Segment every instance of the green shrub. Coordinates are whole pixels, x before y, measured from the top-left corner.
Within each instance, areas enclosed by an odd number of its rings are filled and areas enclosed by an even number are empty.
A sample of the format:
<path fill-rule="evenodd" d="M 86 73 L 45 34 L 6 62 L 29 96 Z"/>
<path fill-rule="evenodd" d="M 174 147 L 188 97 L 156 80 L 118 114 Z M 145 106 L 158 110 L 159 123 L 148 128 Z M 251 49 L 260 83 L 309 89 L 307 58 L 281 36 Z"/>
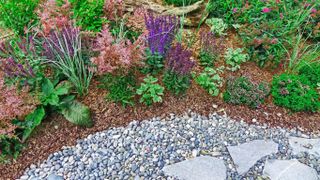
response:
<path fill-rule="evenodd" d="M 164 89 L 161 85 L 157 84 L 158 80 L 159 79 L 152 77 L 154 76 L 148 76 L 144 79 L 144 83 L 141 83 L 141 86 L 137 89 L 136 93 L 141 96 L 140 101 L 140 103 L 144 103 L 145 105 L 149 106 L 153 103 L 160 102 L 162 102 L 162 98 Z"/>
<path fill-rule="evenodd" d="M 247 61 L 249 57 L 248 54 L 244 54 L 242 48 L 232 49 L 233 48 L 228 48 L 228 49 L 224 57 L 227 64 L 228 65 L 232 67 L 227 67 L 228 70 L 235 71 L 239 70 L 240 68 L 241 63 L 245 62 Z"/>
<path fill-rule="evenodd" d="M 193 4 L 199 1 L 200 0 L 164 0 L 165 2 L 166 3 L 170 5 L 180 6 L 184 6 Z"/>
<path fill-rule="evenodd" d="M 243 104 L 247 105 L 252 108 L 256 108 L 260 106 L 264 101 L 265 98 L 269 95 L 270 91 L 269 85 L 265 83 L 255 84 L 245 77 L 240 77 L 238 78 L 232 78 L 228 79 L 227 83 L 226 92 L 225 92 L 223 97 L 225 102 L 238 105 L 239 104 Z"/>
<path fill-rule="evenodd" d="M 100 32 L 102 28 L 103 23 L 106 21 L 102 16 L 103 16 L 103 12 L 104 0 L 97 0 L 93 1 L 83 0 L 71 0 L 71 2 L 73 6 L 73 15 L 75 20 L 76 18 L 76 24 L 82 28 L 82 29 L 91 31 Z"/>
<path fill-rule="evenodd" d="M 37 6 L 38 6 L 39 0 L 0 0 L 0 21 L 2 21 L 5 26 L 6 27 L 12 30 L 16 33 L 21 35 L 25 33 L 24 32 L 25 27 L 29 27 L 37 22 L 37 16 L 35 12 L 34 11 Z"/>
<path fill-rule="evenodd" d="M 221 88 L 223 84 L 223 79 L 219 74 L 223 72 L 224 68 L 225 67 L 222 67 L 215 69 L 208 67 L 206 67 L 204 71 L 197 77 L 196 77 L 195 81 L 211 95 L 214 96 L 218 96 L 220 92 L 219 88 Z"/>
<path fill-rule="evenodd" d="M 211 32 L 212 32 L 220 36 L 225 35 L 226 35 L 225 31 L 227 30 L 228 26 L 229 25 L 225 24 L 223 20 L 219 18 L 211 18 L 206 20 L 206 24 L 210 26 L 210 28 Z"/>
<path fill-rule="evenodd" d="M 183 94 L 185 93 L 188 88 L 189 88 L 191 84 L 190 75 L 180 75 L 174 72 L 170 71 L 166 71 L 163 78 L 163 82 L 165 86 L 165 88 L 169 90 L 171 92 L 176 95 Z"/>
<path fill-rule="evenodd" d="M 100 87 L 108 90 L 108 93 L 106 97 L 107 99 L 117 103 L 121 103 L 124 107 L 128 105 L 134 106 L 134 100 L 136 84 L 136 80 L 133 74 L 131 73 L 130 73 L 126 75 L 114 75 L 108 74 L 103 77 L 100 81 L 102 84 Z"/>
<path fill-rule="evenodd" d="M 295 75 L 287 74 L 282 74 L 282 75 L 274 77 L 272 84 L 272 94 L 274 103 L 279 106 L 285 107 L 294 111 L 309 111 L 313 112 L 317 111 L 320 107 L 319 95 L 313 87 L 308 79 L 304 76 Z"/>
<path fill-rule="evenodd" d="M 306 65 L 301 68 L 299 72 L 300 75 L 303 75 L 308 78 L 308 79 L 312 85 L 315 84 L 316 84 L 320 83 L 320 64 L 312 64 L 310 65 Z"/>

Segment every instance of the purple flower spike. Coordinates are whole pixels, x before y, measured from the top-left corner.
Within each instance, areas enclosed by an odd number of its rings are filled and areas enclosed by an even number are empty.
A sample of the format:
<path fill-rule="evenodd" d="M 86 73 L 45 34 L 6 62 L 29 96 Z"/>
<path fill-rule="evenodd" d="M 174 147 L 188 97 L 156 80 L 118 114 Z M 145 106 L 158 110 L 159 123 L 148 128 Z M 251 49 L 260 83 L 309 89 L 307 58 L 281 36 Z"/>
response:
<path fill-rule="evenodd" d="M 195 64 L 193 61 L 191 61 L 192 52 L 188 50 L 184 49 L 180 43 L 177 44 L 177 45 L 171 48 L 167 56 L 167 60 L 166 69 L 174 72 L 180 75 L 185 75 L 190 74 L 191 71 Z"/>
<path fill-rule="evenodd" d="M 153 13 L 148 13 L 150 14 L 145 15 L 145 24 L 148 31 L 149 32 L 148 37 L 148 44 L 152 54 L 156 54 L 157 53 L 160 55 L 165 55 L 167 50 L 170 48 L 171 44 L 172 43 L 179 28 L 179 23 L 180 19 L 175 16 L 164 16 L 154 17 Z"/>

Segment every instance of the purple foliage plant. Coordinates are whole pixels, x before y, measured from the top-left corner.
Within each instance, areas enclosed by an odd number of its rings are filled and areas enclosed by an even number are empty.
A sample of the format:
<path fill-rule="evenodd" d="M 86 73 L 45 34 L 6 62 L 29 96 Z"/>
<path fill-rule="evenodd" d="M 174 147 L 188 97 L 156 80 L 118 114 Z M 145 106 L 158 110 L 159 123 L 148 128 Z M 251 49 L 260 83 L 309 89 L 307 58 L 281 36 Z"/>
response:
<path fill-rule="evenodd" d="M 195 63 L 191 60 L 192 52 L 186 49 L 184 49 L 180 43 L 178 43 L 173 47 L 171 48 L 167 55 L 166 68 L 166 69 L 179 75 L 186 75 L 190 74 L 193 67 L 194 67 Z"/>

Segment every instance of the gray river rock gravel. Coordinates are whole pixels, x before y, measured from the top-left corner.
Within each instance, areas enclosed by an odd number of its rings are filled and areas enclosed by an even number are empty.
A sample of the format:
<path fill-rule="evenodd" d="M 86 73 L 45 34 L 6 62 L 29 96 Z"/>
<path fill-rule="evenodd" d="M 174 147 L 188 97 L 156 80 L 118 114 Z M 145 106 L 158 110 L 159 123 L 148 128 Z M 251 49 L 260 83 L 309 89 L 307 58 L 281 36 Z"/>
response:
<path fill-rule="evenodd" d="M 113 179 L 175 179 L 174 177 L 165 175 L 163 171 L 164 167 L 197 157 L 206 156 L 210 156 L 222 160 L 226 169 L 226 179 L 255 179 L 262 178 L 266 160 L 270 160 L 274 159 L 283 160 L 298 159 L 298 161 L 314 169 L 320 175 L 320 158 L 307 152 L 297 154 L 293 154 L 288 141 L 288 137 L 307 137 L 317 139 L 317 135 L 304 134 L 296 130 L 290 130 L 279 128 L 269 128 L 265 125 L 249 125 L 241 121 L 235 121 L 230 119 L 226 116 L 220 116 L 214 113 L 206 117 L 192 112 L 188 112 L 183 115 L 179 116 L 172 114 L 165 119 L 161 119 L 157 117 L 140 122 L 134 121 L 125 127 L 113 128 L 87 136 L 87 138 L 78 140 L 74 146 L 68 147 L 64 147 L 59 151 L 52 154 L 48 157 L 46 161 L 31 165 L 25 172 L 21 179 L 47 179 L 49 176 L 54 177 L 74 180 Z M 277 152 L 270 151 L 254 163 L 247 172 L 241 173 L 237 172 L 237 166 L 230 155 L 227 147 L 236 146 L 253 141 L 258 140 L 271 142 L 277 145 Z M 242 151 L 243 155 L 246 156 L 246 151 Z"/>

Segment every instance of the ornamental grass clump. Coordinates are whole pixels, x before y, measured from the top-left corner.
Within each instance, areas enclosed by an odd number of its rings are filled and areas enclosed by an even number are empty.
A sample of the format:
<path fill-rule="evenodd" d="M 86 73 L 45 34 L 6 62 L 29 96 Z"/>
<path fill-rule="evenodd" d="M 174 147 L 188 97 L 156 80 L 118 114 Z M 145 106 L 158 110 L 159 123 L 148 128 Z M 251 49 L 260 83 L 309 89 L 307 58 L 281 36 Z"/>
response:
<path fill-rule="evenodd" d="M 201 66 L 213 66 L 215 61 L 217 60 L 218 56 L 225 47 L 222 43 L 223 41 L 222 37 L 217 37 L 211 32 L 206 32 L 202 31 L 200 35 L 200 46 L 201 48 L 199 56 Z"/>
<path fill-rule="evenodd" d="M 145 15 L 145 24 L 149 34 L 148 35 L 147 39 L 148 41 L 148 45 L 152 53 L 153 54 L 157 54 L 163 56 L 164 56 L 169 49 L 179 29 L 180 21 L 178 17 L 174 16 L 160 16 L 156 17 L 151 13 L 149 13 Z"/>
<path fill-rule="evenodd" d="M 100 54 L 96 57 L 91 58 L 91 62 L 96 66 L 96 73 L 99 75 L 103 75 L 107 73 L 113 73 L 117 70 L 128 70 L 132 67 L 140 64 L 144 58 L 145 50 L 146 50 L 145 43 L 145 35 L 143 34 L 139 36 L 137 40 L 133 43 L 126 39 L 115 39 L 111 34 L 108 26 L 105 26 L 103 30 L 99 35 L 96 40 L 96 46 L 94 49 L 94 51 Z"/>
<path fill-rule="evenodd" d="M 172 47 L 168 53 L 166 60 L 166 64 L 165 69 L 166 69 L 163 80 L 165 86 L 168 90 L 177 95 L 183 93 L 189 88 L 191 80 L 191 71 L 195 64 L 191 59 L 192 53 L 192 52 L 186 49 L 185 50 L 179 42 L 176 46 Z"/>
<path fill-rule="evenodd" d="M 61 30 L 51 31 L 47 38 L 46 36 L 43 44 L 44 50 L 44 55 L 47 59 L 46 61 L 51 64 L 65 76 L 68 78 L 68 79 L 74 86 L 79 95 L 81 96 L 87 93 L 89 86 L 93 73 L 90 69 L 90 64 L 89 60 L 86 62 L 82 55 L 81 42 L 81 38 L 79 29 L 70 26 L 66 26 Z"/>

